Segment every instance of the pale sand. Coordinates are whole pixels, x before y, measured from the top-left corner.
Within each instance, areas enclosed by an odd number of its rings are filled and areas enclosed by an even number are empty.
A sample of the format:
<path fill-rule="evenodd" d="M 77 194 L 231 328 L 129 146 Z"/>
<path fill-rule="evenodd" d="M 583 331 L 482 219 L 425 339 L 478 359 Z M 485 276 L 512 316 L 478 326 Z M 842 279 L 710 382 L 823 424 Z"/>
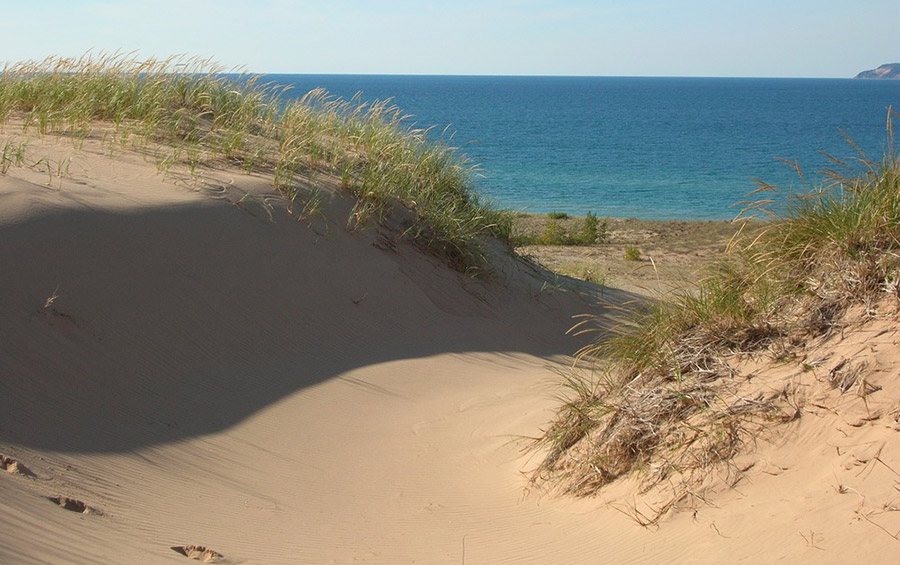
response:
<path fill-rule="evenodd" d="M 900 485 L 896 424 L 890 412 L 898 406 L 897 330 L 889 324 L 823 347 L 833 355 L 816 369 L 820 377 L 842 357 L 867 354 L 883 389 L 866 400 L 883 411 L 876 420 L 843 409 L 853 401 L 824 391 L 817 414 L 812 408 L 773 445 L 761 441 L 746 480 L 647 530 L 623 514 L 635 494 L 620 484 L 594 499 L 575 500 L 528 489 L 525 472 L 535 464 L 518 438 L 537 435 L 556 405 L 555 372 L 584 341 L 565 335 L 574 314 L 604 312 L 576 293 L 546 285 L 523 265 L 505 264 L 498 283 L 471 284 L 404 244 L 391 247 L 374 229 L 350 234 L 338 218 L 350 204 L 338 194 L 326 210 L 331 222 L 298 223 L 278 206 L 267 179 L 231 171 L 207 172 L 203 182 L 162 177 L 137 155 L 104 156 L 90 141 L 82 150 L 33 139 L 29 159 L 73 157 L 68 176 L 47 187 L 48 174 L 14 166 L 0 181 L 0 452 L 7 458 L 0 476 L 0 563 L 189 563 L 197 545 L 214 550 L 230 563 L 611 563 L 634 562 L 890 562 L 900 546 L 888 533 L 900 531 Z M 46 497 L 75 499 L 90 507 L 88 514 L 66 510 Z M 620 303 L 634 297 L 607 289 L 603 298 Z M 797 378 L 786 366 L 771 379 Z M 257 195 L 233 206 L 246 192 Z"/>

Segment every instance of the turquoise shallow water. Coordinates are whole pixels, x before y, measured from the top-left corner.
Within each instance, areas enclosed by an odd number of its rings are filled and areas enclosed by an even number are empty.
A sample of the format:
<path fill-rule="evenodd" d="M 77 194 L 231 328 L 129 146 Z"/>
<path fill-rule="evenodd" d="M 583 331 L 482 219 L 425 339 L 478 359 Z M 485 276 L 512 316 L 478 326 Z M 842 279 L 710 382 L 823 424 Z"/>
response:
<path fill-rule="evenodd" d="M 830 165 L 820 151 L 845 158 L 856 155 L 843 137 L 841 129 L 871 156 L 880 156 L 885 146 L 887 106 L 900 107 L 900 81 L 867 81 L 847 79 L 786 79 L 567 77 L 404 76 L 358 75 L 270 75 L 266 79 L 293 86 L 292 93 L 298 96 L 318 86 L 346 99 L 361 91 L 364 100 L 392 98 L 417 126 L 449 126 L 456 132 L 452 142 L 482 166 L 484 176 L 477 180 L 477 190 L 496 206 L 533 212 L 559 211 L 580 214 L 590 211 L 602 216 L 660 219 L 731 219 L 741 208 L 735 205 L 756 187 L 754 177 L 778 185 L 783 193 L 806 191 L 816 179 L 812 173 Z M 776 157 L 800 162 L 806 179 L 801 179 Z"/>

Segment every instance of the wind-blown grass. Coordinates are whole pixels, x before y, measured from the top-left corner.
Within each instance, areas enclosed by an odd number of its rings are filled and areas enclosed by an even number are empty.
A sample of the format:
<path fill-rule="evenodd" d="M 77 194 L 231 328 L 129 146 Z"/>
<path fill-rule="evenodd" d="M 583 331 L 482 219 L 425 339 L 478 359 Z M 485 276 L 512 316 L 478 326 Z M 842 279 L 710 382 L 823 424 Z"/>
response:
<path fill-rule="evenodd" d="M 795 201 L 780 218 L 752 239 L 732 241 L 730 256 L 693 289 L 636 309 L 622 327 L 582 350 L 581 357 L 603 365 L 602 370 L 585 370 L 564 376 L 562 402 L 553 421 L 533 445 L 546 454 L 532 478 L 578 495 L 590 495 L 622 476 L 638 473 L 648 487 L 664 483 L 675 489 L 675 500 L 709 476 L 710 468 L 728 464 L 765 427 L 800 417 L 802 412 L 781 401 L 791 395 L 788 390 L 750 397 L 736 393 L 747 382 L 729 361 L 740 353 L 766 351 L 781 359 L 790 358 L 808 338 L 828 332 L 848 306 L 861 305 L 871 314 L 885 297 L 896 303 L 900 296 L 900 159 L 891 144 L 881 161 L 871 161 L 862 153 L 850 163 L 834 159 L 835 168 L 825 172 L 816 191 Z M 892 139 L 891 118 L 898 114 L 888 112 L 888 138 Z M 840 172 L 848 169 L 856 172 L 850 176 Z"/>
<path fill-rule="evenodd" d="M 116 144 L 153 150 L 160 170 L 187 163 L 193 171 L 198 165 L 224 163 L 273 174 L 273 183 L 291 202 L 299 196 L 299 180 L 321 174 L 335 175 L 358 202 L 349 221 L 353 227 L 399 215 L 403 217 L 401 236 L 449 262 L 454 268 L 474 274 L 487 268 L 481 243 L 484 237 L 509 238 L 510 222 L 505 214 L 485 206 L 470 187 L 477 169 L 466 157 L 427 131 L 406 126 L 406 116 L 388 101 L 340 100 L 318 89 L 298 99 L 288 99 L 280 86 L 260 83 L 259 77 L 226 75 L 209 60 L 179 57 L 141 60 L 121 53 L 69 59 L 56 57 L 6 66 L 0 75 L 0 125 L 14 118 L 24 129 L 82 139 L 102 131 L 112 147 Z"/>

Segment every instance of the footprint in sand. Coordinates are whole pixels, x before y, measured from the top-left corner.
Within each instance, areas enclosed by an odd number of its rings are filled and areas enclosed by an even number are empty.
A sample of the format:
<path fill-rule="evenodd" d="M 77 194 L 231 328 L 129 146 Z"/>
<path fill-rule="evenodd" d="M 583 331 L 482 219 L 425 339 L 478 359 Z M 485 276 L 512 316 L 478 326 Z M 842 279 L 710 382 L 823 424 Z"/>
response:
<path fill-rule="evenodd" d="M 61 496 L 47 497 L 47 499 L 64 509 L 75 512 L 85 514 L 93 514 L 102 515 L 102 512 L 88 505 L 81 501 L 67 497 Z"/>
<path fill-rule="evenodd" d="M 20 462 L 4 455 L 0 454 L 0 468 L 11 474 L 30 477 L 35 477 L 35 474 L 32 472 Z"/>
<path fill-rule="evenodd" d="M 224 560 L 224 556 L 212 549 L 201 546 L 191 545 L 185 546 L 174 546 L 170 548 L 176 552 L 189 558 L 197 560 L 206 563 L 219 563 Z"/>

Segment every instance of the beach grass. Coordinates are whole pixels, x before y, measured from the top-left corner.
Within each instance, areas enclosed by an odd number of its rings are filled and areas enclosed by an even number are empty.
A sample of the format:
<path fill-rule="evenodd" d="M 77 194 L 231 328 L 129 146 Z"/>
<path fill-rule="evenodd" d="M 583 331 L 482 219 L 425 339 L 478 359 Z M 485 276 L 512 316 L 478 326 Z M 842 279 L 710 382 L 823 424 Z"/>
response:
<path fill-rule="evenodd" d="M 531 479 L 577 495 L 591 495 L 622 476 L 639 476 L 647 489 L 664 484 L 676 491 L 671 500 L 677 500 L 708 478 L 713 468 L 722 466 L 733 473 L 732 458 L 754 442 L 761 431 L 802 416 L 789 388 L 754 397 L 739 392 L 749 381 L 736 370 L 734 361 L 743 354 L 763 352 L 777 361 L 799 357 L 809 339 L 832 332 L 844 312 L 855 306 L 871 317 L 887 299 L 896 306 L 900 293 L 900 160 L 891 143 L 881 159 L 873 161 L 860 152 L 853 160 L 833 160 L 834 168 L 824 172 L 814 192 L 794 200 L 782 215 L 750 235 L 733 239 L 727 256 L 697 285 L 623 313 L 623 324 L 579 352 L 583 367 L 563 376 L 561 402 L 552 421 L 532 446 L 545 454 Z M 888 139 L 893 139 L 891 120 L 899 115 L 891 110 L 888 116 Z M 588 330 L 591 320 L 585 319 L 576 330 Z M 767 202 L 762 200 L 748 210 L 758 210 Z"/>
<path fill-rule="evenodd" d="M 283 193 L 292 206 L 303 195 L 302 182 L 324 173 L 341 179 L 341 186 L 357 200 L 347 224 L 354 228 L 400 216 L 400 237 L 439 257 L 458 270 L 474 275 L 489 270 L 482 241 L 488 237 L 509 241 L 511 223 L 507 215 L 484 204 L 471 187 L 478 166 L 449 145 L 449 136 L 407 126 L 407 116 L 389 101 L 342 100 L 318 89 L 298 98 L 287 97 L 284 87 L 262 83 L 259 76 L 226 73 L 212 61 L 198 58 L 139 59 L 129 54 L 115 53 L 69 58 L 56 57 L 7 65 L 0 74 L 0 125 L 15 122 L 24 130 L 70 137 L 76 141 L 101 134 L 111 149 L 127 147 L 144 151 L 153 157 L 161 174 L 176 166 L 188 166 L 193 174 L 200 165 L 229 165 L 273 175 L 273 186 Z M 9 161 L 8 147 L 3 162 Z"/>

